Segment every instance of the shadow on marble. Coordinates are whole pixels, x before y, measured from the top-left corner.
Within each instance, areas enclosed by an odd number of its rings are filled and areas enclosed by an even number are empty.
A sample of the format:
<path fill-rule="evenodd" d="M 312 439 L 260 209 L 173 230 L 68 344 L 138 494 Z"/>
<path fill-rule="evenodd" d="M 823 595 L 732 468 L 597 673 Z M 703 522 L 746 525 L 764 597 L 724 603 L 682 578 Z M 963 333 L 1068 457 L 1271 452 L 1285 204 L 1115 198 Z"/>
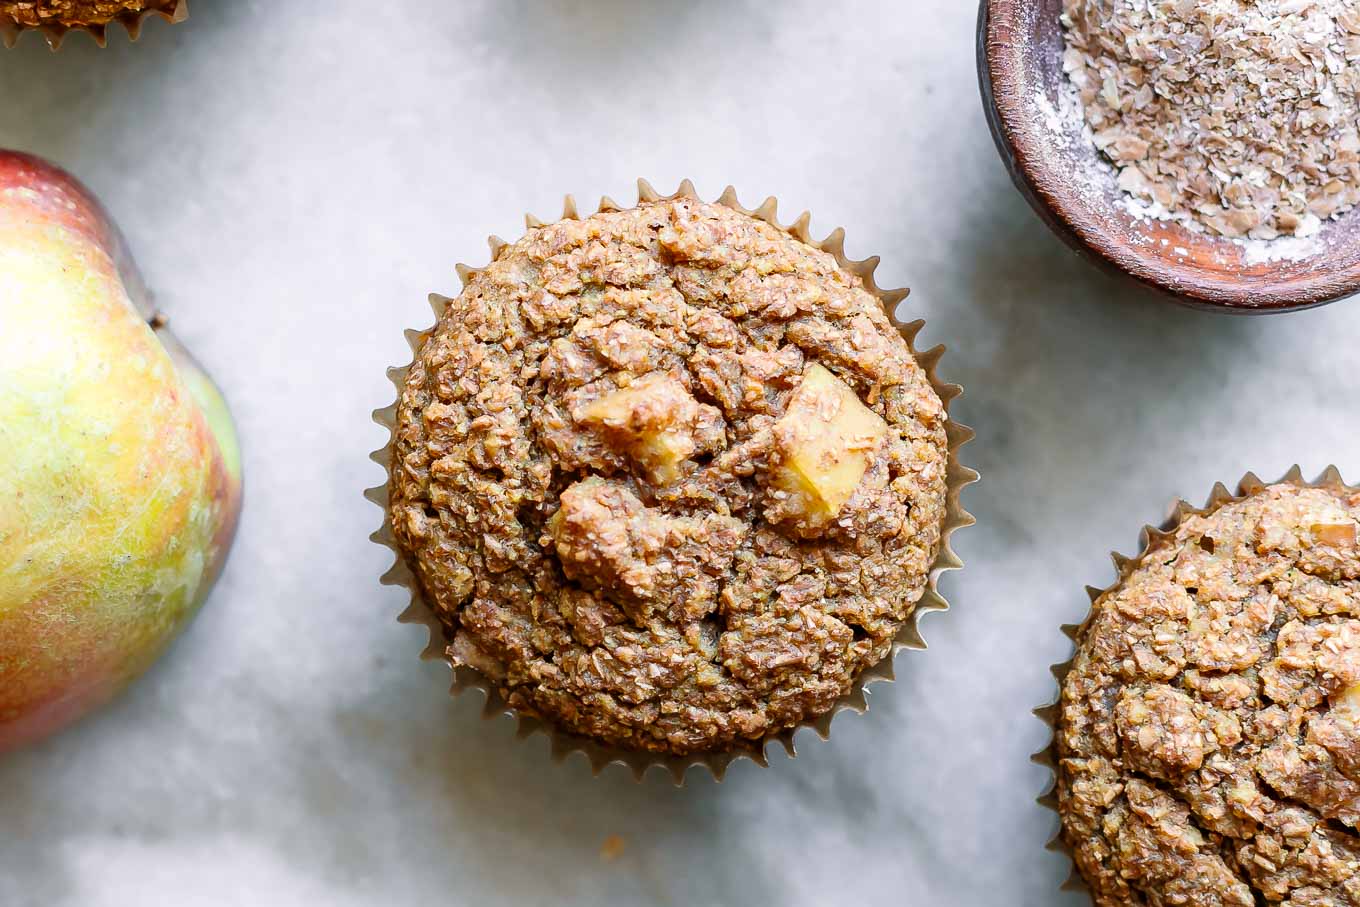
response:
<path fill-rule="evenodd" d="M 711 11 L 723 7 L 726 0 L 694 0 L 682 4 L 660 0 L 556 0 L 550 3 L 533 0 L 512 0 L 484 5 L 481 15 L 468 19 L 466 37 L 485 45 L 491 54 L 520 54 L 541 62 L 545 77 L 569 86 L 599 90 L 599 78 L 625 74 L 632 68 L 655 58 L 658 50 L 695 36 L 694 28 L 712 24 Z"/>
<path fill-rule="evenodd" d="M 190 43 L 212 40 L 214 33 L 226 33 L 238 27 L 232 23 L 248 13 L 249 3 L 196 1 L 189 19 L 177 26 L 149 16 L 137 41 L 132 41 L 121 27 L 110 28 L 106 47 L 100 48 L 87 33 L 72 33 L 54 54 L 38 33 L 25 33 L 16 47 L 6 52 L 5 64 L 31 73 L 24 92 L 7 96 L 5 105 L 31 111 L 30 122 L 39 128 L 43 146 L 61 148 L 70 144 L 70 167 L 80 153 L 94 157 L 122 144 L 104 135 L 102 116 L 132 99 L 139 115 L 155 117 L 165 95 L 183 82 L 192 66 Z M 136 130 L 147 124 L 126 120 L 117 127 Z M 84 141 L 94 134 L 104 136 L 101 141 Z M 63 110 L 63 116 L 42 115 L 54 110 Z"/>

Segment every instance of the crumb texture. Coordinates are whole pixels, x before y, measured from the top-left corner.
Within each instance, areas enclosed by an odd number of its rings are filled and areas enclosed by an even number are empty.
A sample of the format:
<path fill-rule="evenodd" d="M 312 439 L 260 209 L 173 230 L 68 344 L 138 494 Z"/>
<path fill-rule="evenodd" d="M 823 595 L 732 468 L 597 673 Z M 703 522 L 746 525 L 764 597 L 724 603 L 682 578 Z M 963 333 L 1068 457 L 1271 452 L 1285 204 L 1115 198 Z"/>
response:
<path fill-rule="evenodd" d="M 1063 0 L 1063 22 L 1066 28 L 1064 67 L 1079 92 L 1096 145 L 1118 168 L 1122 190 L 1198 227 L 1226 237 L 1268 240 L 1287 235 L 1307 237 L 1360 201 L 1360 12 L 1349 0 Z"/>
<path fill-rule="evenodd" d="M 47 25 L 76 26 L 105 25 L 126 14 L 150 11 L 172 13 L 179 6 L 180 0 L 8 0 L 0 0 L 0 16 L 7 17 L 18 25 L 32 27 Z"/>
<path fill-rule="evenodd" d="M 623 749 L 681 754 L 730 750 L 828 711 L 867 667 L 883 659 L 926 588 L 944 524 L 948 451 L 943 404 L 877 300 L 831 257 L 756 219 L 717 205 L 674 199 L 537 228 L 496 256 L 449 306 L 418 354 L 400 395 L 390 489 L 393 531 L 431 606 L 445 625 L 451 659 L 488 675 L 516 710 Z"/>
<path fill-rule="evenodd" d="M 1097 602 L 1063 686 L 1057 739 L 1059 808 L 1064 836 L 1100 907 L 1138 905 L 1339 907 L 1360 904 L 1360 730 L 1360 493 L 1284 484 L 1187 520 L 1143 557 L 1124 581 Z"/>

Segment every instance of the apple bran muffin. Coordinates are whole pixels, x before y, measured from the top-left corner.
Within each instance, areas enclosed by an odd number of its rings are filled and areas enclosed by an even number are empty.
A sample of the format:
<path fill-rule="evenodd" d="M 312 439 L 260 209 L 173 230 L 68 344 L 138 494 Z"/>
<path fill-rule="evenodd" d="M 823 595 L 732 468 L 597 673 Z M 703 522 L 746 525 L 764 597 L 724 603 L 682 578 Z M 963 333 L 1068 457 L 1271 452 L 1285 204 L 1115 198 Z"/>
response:
<path fill-rule="evenodd" d="M 517 712 L 617 748 L 678 755 L 735 750 L 830 710 L 866 668 L 883 659 L 926 589 L 946 517 L 946 413 L 927 376 L 875 297 L 832 257 L 747 214 L 690 199 L 673 199 L 535 228 L 473 276 L 421 345 L 399 397 L 389 487 L 392 534 L 445 630 L 450 660 L 482 671 Z"/>
<path fill-rule="evenodd" d="M 1168 537 L 1156 540 L 1121 582 L 1099 598 L 1078 638 L 1077 653 L 1063 684 L 1055 744 L 1062 834 L 1099 907 L 1165 905 L 1253 907 L 1269 904 L 1320 907 L 1360 904 L 1360 656 L 1360 491 L 1280 483 L 1182 522 Z"/>
<path fill-rule="evenodd" d="M 0 0 L 0 20 L 7 19 L 20 27 L 36 27 L 50 25 L 69 27 L 102 26 L 127 15 L 145 12 L 160 12 L 171 16 L 183 0 Z"/>

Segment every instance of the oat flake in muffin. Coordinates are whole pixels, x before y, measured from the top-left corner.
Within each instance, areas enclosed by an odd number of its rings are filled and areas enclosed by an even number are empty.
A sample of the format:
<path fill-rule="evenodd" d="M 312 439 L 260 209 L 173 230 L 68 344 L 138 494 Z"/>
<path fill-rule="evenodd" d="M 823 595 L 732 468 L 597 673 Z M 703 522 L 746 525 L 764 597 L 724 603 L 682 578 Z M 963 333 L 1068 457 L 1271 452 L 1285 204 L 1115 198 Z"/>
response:
<path fill-rule="evenodd" d="M 1312 907 L 1360 904 L 1360 675 L 1360 491 L 1280 484 L 1183 521 L 1169 537 L 1155 542 L 1122 582 L 1101 597 L 1078 638 L 1077 653 L 1063 684 L 1056 745 L 1061 831 L 1099 905 L 1288 905 Z"/>
<path fill-rule="evenodd" d="M 926 588 L 945 524 L 947 449 L 944 406 L 877 300 L 832 258 L 775 227 L 728 208 L 682 197 L 537 228 L 499 253 L 448 307 L 418 352 L 399 396 L 389 491 L 393 535 L 446 632 L 450 659 L 485 673 L 515 710 L 612 746 L 666 755 L 736 750 L 830 710 L 866 668 L 883 659 Z"/>

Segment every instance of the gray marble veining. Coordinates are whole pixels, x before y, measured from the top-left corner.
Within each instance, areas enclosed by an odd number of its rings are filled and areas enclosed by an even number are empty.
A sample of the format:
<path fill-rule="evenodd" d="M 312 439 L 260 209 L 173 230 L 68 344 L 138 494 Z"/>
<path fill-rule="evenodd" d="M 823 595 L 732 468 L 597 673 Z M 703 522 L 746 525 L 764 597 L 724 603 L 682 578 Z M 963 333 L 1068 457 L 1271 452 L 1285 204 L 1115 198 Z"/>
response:
<path fill-rule="evenodd" d="M 1067 867 L 1043 848 L 1055 821 L 1033 804 L 1046 774 L 1027 760 L 1047 736 L 1029 710 L 1054 694 L 1047 666 L 1067 655 L 1058 626 L 1085 613 L 1084 584 L 1109 580 L 1108 549 L 1132 550 L 1139 525 L 1161 519 L 1176 494 L 1196 500 L 1250 468 L 1275 478 L 1296 460 L 1312 475 L 1331 462 L 1360 477 L 1360 302 L 1273 319 L 1233 320 L 1180 310 L 1093 271 L 1050 236 L 1010 187 L 992 148 L 975 95 L 972 2 L 875 0 L 845 4 L 748 0 L 411 0 L 398 4 L 196 0 L 187 25 L 152 24 L 136 46 L 117 35 L 102 53 L 80 35 L 54 56 L 33 36 L 0 58 L 0 144 L 50 156 L 86 179 L 118 217 L 175 328 L 227 388 L 246 443 L 247 502 L 239 545 L 216 595 L 170 656 L 114 706 L 61 737 L 0 761 L 0 906 L 474 904 L 760 904 L 1081 905 L 1056 889 Z M 896 685 L 877 687 L 869 714 L 838 718 L 831 742 L 806 737 L 797 760 L 737 766 L 720 787 L 697 775 L 680 791 L 656 774 L 639 786 L 619 769 L 593 779 L 581 761 L 552 764 L 543 737 L 517 743 L 510 722 L 482 722 L 478 702 L 448 698 L 445 670 L 417 662 L 421 632 L 395 624 L 403 594 L 376 584 L 389 555 L 366 540 L 379 515 L 359 492 L 382 478 L 366 454 L 384 440 L 368 411 L 391 400 L 383 369 L 408 357 L 400 329 L 428 324 L 427 292 L 456 292 L 455 261 L 484 261 L 486 234 L 518 235 L 524 210 L 553 215 L 564 192 L 629 199 L 639 174 L 668 189 L 688 175 L 709 198 L 732 182 L 750 202 L 777 193 L 789 215 L 810 208 L 818 233 L 843 224 L 852 256 L 883 255 L 882 282 L 914 288 L 903 312 L 929 320 L 923 340 L 949 345 L 942 372 L 968 389 L 955 413 L 980 432 L 964 458 L 985 476 L 964 498 L 980 524 L 956 537 L 968 567 L 942 582 L 955 610 L 923 622 L 931 651 L 899 658 Z M 600 849 L 615 834 L 625 849 L 610 861 Z"/>

